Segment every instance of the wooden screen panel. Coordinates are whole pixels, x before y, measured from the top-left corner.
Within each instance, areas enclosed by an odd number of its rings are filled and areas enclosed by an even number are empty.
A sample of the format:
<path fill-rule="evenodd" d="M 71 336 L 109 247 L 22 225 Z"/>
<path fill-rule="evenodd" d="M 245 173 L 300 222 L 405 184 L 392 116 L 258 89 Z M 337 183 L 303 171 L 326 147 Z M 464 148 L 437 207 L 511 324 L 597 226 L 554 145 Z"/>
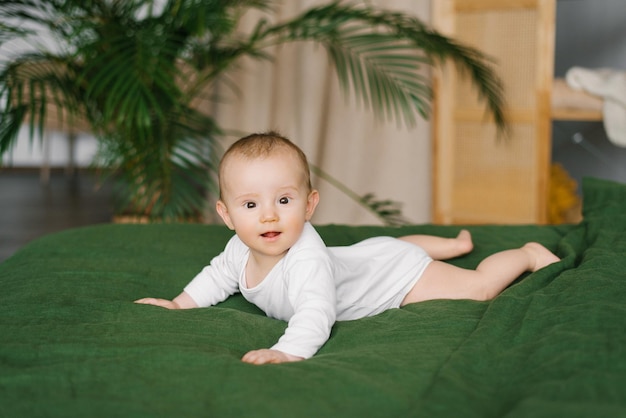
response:
<path fill-rule="evenodd" d="M 494 123 L 485 117 L 485 106 L 480 102 L 474 89 L 467 80 L 460 79 L 454 70 L 446 69 L 435 77 L 433 176 L 433 220 L 437 223 L 540 223 L 546 222 L 550 148 L 550 118 L 549 103 L 553 64 L 554 1 L 462 1 L 444 0 L 433 3 L 434 21 L 439 30 L 479 49 L 495 60 L 494 67 L 504 84 L 507 103 L 507 116 L 511 129 L 509 138 L 498 138 Z"/>

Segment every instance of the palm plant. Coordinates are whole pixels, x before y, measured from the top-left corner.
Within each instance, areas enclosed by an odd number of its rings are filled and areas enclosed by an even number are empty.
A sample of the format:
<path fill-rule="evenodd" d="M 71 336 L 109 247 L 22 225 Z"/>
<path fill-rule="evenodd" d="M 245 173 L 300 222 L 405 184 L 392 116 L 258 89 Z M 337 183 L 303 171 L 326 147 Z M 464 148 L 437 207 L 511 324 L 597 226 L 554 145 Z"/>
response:
<path fill-rule="evenodd" d="M 451 59 L 459 70 L 467 73 L 499 126 L 504 126 L 501 87 L 486 58 L 479 51 L 462 45 L 430 29 L 415 17 L 365 6 L 338 1 L 314 7 L 287 21 L 273 23 L 261 18 L 250 32 L 241 32 L 239 22 L 245 12 L 255 9 L 269 16 L 272 12 L 270 2 L 258 0 L 5 0 L 0 7 L 0 39 L 7 53 L 0 65 L 0 156 L 15 143 L 21 126 L 28 125 L 31 138 L 42 131 L 51 106 L 55 107 L 68 125 L 82 119 L 101 144 L 100 163 L 113 171 L 123 187 L 116 190 L 120 209 L 162 220 L 187 218 L 201 212 L 207 191 L 215 190 L 214 173 L 222 128 L 214 118 L 195 105 L 199 99 L 205 99 L 210 87 L 243 57 L 269 58 L 268 47 L 289 42 L 312 41 L 324 46 L 345 93 L 354 94 L 380 117 L 394 119 L 413 126 L 418 114 L 428 117 L 431 93 L 428 81 L 419 70 Z M 33 34 L 43 31 L 55 47 L 24 50 L 16 47 L 18 41 L 34 43 Z"/>

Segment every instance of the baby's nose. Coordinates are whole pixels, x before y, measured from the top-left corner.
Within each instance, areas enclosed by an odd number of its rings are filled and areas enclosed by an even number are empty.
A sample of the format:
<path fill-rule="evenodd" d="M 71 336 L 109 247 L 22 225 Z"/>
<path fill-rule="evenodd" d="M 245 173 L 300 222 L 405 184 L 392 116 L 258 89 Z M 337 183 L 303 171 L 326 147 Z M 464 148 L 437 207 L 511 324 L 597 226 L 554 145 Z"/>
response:
<path fill-rule="evenodd" d="M 262 222 L 274 222 L 278 220 L 278 216 L 277 212 L 273 206 L 271 206 L 264 209 L 261 216 Z"/>

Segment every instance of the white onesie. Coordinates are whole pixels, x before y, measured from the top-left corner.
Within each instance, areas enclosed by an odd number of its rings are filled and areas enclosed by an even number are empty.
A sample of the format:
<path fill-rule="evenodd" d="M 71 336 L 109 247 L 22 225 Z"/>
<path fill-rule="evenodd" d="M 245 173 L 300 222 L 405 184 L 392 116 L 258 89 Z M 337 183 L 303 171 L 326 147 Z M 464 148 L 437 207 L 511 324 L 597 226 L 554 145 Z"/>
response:
<path fill-rule="evenodd" d="M 203 307 L 215 305 L 238 291 L 249 301 L 264 311 L 268 316 L 290 322 L 285 333 L 272 348 L 294 355 L 309 358 L 327 341 L 333 324 L 336 320 L 349 320 L 377 314 L 391 308 L 397 308 L 432 260 L 422 249 L 410 243 L 389 237 L 371 238 L 351 246 L 335 247 L 325 247 L 324 243 L 310 223 L 306 223 L 301 237 L 258 286 L 251 288 L 246 287 L 245 268 L 250 251 L 236 235 L 228 242 L 224 251 L 213 259 L 185 288 L 185 292 L 190 295 L 199 306 Z"/>

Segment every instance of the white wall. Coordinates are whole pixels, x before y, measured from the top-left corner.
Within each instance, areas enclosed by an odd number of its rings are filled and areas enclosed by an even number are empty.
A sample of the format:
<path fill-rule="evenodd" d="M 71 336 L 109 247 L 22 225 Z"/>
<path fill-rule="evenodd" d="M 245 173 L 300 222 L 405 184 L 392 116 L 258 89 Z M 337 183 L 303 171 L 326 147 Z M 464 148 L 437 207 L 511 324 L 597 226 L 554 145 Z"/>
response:
<path fill-rule="evenodd" d="M 555 69 L 556 75 L 562 77 L 571 66 L 580 66 L 593 68 L 600 67 L 608 67 L 626 70 L 626 1 L 622 0 L 557 0 L 557 7 Z"/>

